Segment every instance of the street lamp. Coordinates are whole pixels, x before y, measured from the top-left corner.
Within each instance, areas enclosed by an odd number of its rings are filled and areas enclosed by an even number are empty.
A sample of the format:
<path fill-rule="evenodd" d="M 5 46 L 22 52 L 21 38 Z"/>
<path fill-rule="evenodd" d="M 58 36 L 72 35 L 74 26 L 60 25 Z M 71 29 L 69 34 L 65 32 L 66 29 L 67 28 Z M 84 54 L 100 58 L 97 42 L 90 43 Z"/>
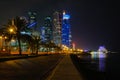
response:
<path fill-rule="evenodd" d="M 13 28 L 9 28 L 10 36 L 11 38 L 11 34 L 15 31 L 14 30 Z M 11 54 L 11 40 L 9 43 L 9 54 Z"/>
<path fill-rule="evenodd" d="M 2 48 L 2 47 L 3 41 L 2 43 L 3 39 L 2 41 L 2 36 L 0 36 L 0 48 Z"/>
<path fill-rule="evenodd" d="M 9 30 L 11 34 L 13 32 L 13 28 L 11 28 Z"/>

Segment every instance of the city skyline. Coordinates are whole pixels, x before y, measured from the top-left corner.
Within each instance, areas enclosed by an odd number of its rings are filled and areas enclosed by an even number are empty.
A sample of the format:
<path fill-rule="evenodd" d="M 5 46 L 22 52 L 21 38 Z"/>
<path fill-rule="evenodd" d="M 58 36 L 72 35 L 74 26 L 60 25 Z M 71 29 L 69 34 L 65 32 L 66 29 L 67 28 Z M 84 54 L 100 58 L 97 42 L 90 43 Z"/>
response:
<path fill-rule="evenodd" d="M 26 16 L 28 11 L 32 11 L 30 10 L 36 11 L 38 12 L 39 22 L 40 25 L 43 25 L 44 19 L 47 16 L 52 16 L 53 12 L 58 10 L 66 10 L 71 16 L 70 22 L 71 24 L 71 28 L 72 40 L 76 45 L 78 48 L 89 49 L 98 49 L 100 45 L 104 45 L 107 49 L 114 49 L 118 50 L 119 42 L 118 34 L 119 30 L 118 28 L 119 24 L 119 18 L 120 16 L 118 14 L 118 4 L 115 2 L 109 2 L 106 0 L 96 1 L 94 0 L 90 1 L 88 0 L 82 1 L 76 0 L 78 1 L 70 0 L 63 1 L 59 0 L 58 1 L 40 0 L 30 0 L 32 1 L 26 0 L 17 0 L 19 1 L 12 0 L 14 1 L 1 0 L 0 2 L 1 8 L 0 6 L 1 11 L 0 16 L 0 25 L 6 24 L 7 20 L 12 18 L 16 16 Z"/>

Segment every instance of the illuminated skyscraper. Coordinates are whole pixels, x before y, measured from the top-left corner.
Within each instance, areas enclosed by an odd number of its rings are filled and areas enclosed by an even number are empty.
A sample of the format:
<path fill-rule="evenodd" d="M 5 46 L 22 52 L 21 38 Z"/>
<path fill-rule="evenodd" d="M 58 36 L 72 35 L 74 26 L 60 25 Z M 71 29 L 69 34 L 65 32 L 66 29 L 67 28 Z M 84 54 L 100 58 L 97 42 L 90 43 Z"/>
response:
<path fill-rule="evenodd" d="M 60 45 L 66 45 L 67 47 L 71 47 L 72 46 L 71 43 L 72 40 L 70 39 L 72 38 L 71 33 L 71 29 L 69 19 L 70 19 L 70 15 L 66 14 L 65 11 L 63 13 L 59 12 L 55 12 L 53 16 L 54 19 L 53 20 L 54 25 L 53 30 L 54 28 L 54 34 L 53 35 L 55 44 Z"/>
<path fill-rule="evenodd" d="M 40 28 L 40 37 L 42 42 L 45 42 L 46 41 L 45 36 L 45 27 L 43 26 L 41 27 Z"/>
<path fill-rule="evenodd" d="M 45 41 L 48 42 L 49 42 L 53 40 L 53 32 L 52 25 L 52 21 L 51 17 L 46 17 L 45 20 L 44 27 L 45 33 L 44 31 L 45 35 L 44 33 Z"/>
<path fill-rule="evenodd" d="M 65 13 L 65 11 L 63 11 L 62 24 L 62 44 L 67 46 L 68 47 L 72 47 L 72 43 L 71 45 L 72 40 L 70 39 L 72 39 L 71 32 L 71 28 L 69 18 L 70 20 L 70 15 Z"/>
<path fill-rule="evenodd" d="M 28 19 L 29 23 L 28 27 L 33 29 L 36 30 L 37 28 L 37 13 L 35 12 L 28 12 Z"/>
<path fill-rule="evenodd" d="M 61 46 L 62 42 L 61 30 L 62 26 L 62 14 L 56 11 L 53 15 L 53 40 L 56 45 Z"/>

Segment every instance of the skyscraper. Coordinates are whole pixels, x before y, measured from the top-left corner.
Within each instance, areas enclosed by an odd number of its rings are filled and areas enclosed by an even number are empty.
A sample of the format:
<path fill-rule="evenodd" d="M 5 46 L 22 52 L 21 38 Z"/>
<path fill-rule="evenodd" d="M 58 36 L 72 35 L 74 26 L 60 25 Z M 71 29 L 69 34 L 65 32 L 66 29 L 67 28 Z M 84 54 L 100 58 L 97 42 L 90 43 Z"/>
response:
<path fill-rule="evenodd" d="M 70 20 L 70 15 L 68 13 L 67 15 L 65 11 L 63 11 L 62 24 L 62 44 L 65 45 L 70 48 L 72 47 L 72 43 L 71 45 L 72 40 L 70 39 L 72 39 L 71 32 L 71 28 L 69 18 Z"/>
<path fill-rule="evenodd" d="M 62 42 L 61 30 L 62 26 L 62 14 L 61 13 L 56 11 L 53 15 L 53 31 L 54 29 L 53 34 L 53 40 L 56 45 L 61 46 Z"/>
<path fill-rule="evenodd" d="M 45 42 L 46 41 L 45 36 L 45 27 L 43 26 L 41 27 L 40 28 L 40 37 L 42 42 Z"/>
<path fill-rule="evenodd" d="M 69 18 L 70 20 L 70 15 L 66 14 L 64 10 L 63 12 L 55 12 L 53 15 L 53 21 L 54 27 L 53 28 L 54 32 L 53 30 L 54 43 L 57 45 L 64 45 L 70 48 L 71 48 L 72 44 L 71 46 L 72 39 L 71 41 L 72 38 L 71 33 L 71 28 Z"/>
<path fill-rule="evenodd" d="M 44 33 L 45 41 L 46 42 L 51 42 L 53 39 L 53 34 L 52 21 L 51 17 L 46 17 L 44 23 L 44 27 L 45 33 L 44 31 L 45 35 Z"/>
<path fill-rule="evenodd" d="M 37 28 L 37 13 L 35 12 L 30 11 L 32 12 L 28 12 L 28 20 L 29 24 L 28 27 L 34 30 L 38 29 Z"/>

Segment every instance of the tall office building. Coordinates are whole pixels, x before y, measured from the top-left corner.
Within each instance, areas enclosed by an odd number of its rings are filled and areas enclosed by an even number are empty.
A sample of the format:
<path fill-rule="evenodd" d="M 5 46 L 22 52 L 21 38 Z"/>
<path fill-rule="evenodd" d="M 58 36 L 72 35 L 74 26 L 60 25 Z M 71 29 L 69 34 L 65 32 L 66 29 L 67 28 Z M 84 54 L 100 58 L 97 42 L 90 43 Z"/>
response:
<path fill-rule="evenodd" d="M 62 14 L 61 13 L 56 11 L 53 15 L 53 40 L 56 45 L 61 46 L 62 44 L 62 38 L 61 34 L 62 22 Z"/>
<path fill-rule="evenodd" d="M 71 32 L 71 28 L 69 18 L 70 20 L 70 15 L 66 14 L 64 10 L 63 12 L 55 12 L 53 15 L 53 21 L 54 27 L 53 28 L 54 32 L 53 30 L 54 43 L 58 45 L 65 45 L 70 48 L 72 47 L 71 42 L 72 42 L 71 38 L 72 40 Z"/>
<path fill-rule="evenodd" d="M 69 18 L 70 20 L 70 15 L 68 13 L 67 15 L 65 11 L 63 11 L 62 24 L 62 44 L 65 45 L 70 48 L 72 47 L 72 43 L 71 45 L 72 40 L 70 39 L 72 39 L 71 32 L 71 28 Z"/>
<path fill-rule="evenodd" d="M 44 36 L 45 40 L 44 38 L 45 42 L 49 42 L 53 41 L 53 34 L 52 21 L 51 17 L 46 17 L 44 21 L 44 28 L 43 26 L 44 29 L 43 34 L 44 32 Z"/>
<path fill-rule="evenodd" d="M 46 41 L 45 36 L 45 27 L 43 26 L 41 27 L 40 28 L 40 37 L 42 42 L 45 42 Z"/>
<path fill-rule="evenodd" d="M 28 12 L 28 20 L 29 24 L 28 27 L 34 30 L 37 30 L 37 13 L 35 12 Z"/>

